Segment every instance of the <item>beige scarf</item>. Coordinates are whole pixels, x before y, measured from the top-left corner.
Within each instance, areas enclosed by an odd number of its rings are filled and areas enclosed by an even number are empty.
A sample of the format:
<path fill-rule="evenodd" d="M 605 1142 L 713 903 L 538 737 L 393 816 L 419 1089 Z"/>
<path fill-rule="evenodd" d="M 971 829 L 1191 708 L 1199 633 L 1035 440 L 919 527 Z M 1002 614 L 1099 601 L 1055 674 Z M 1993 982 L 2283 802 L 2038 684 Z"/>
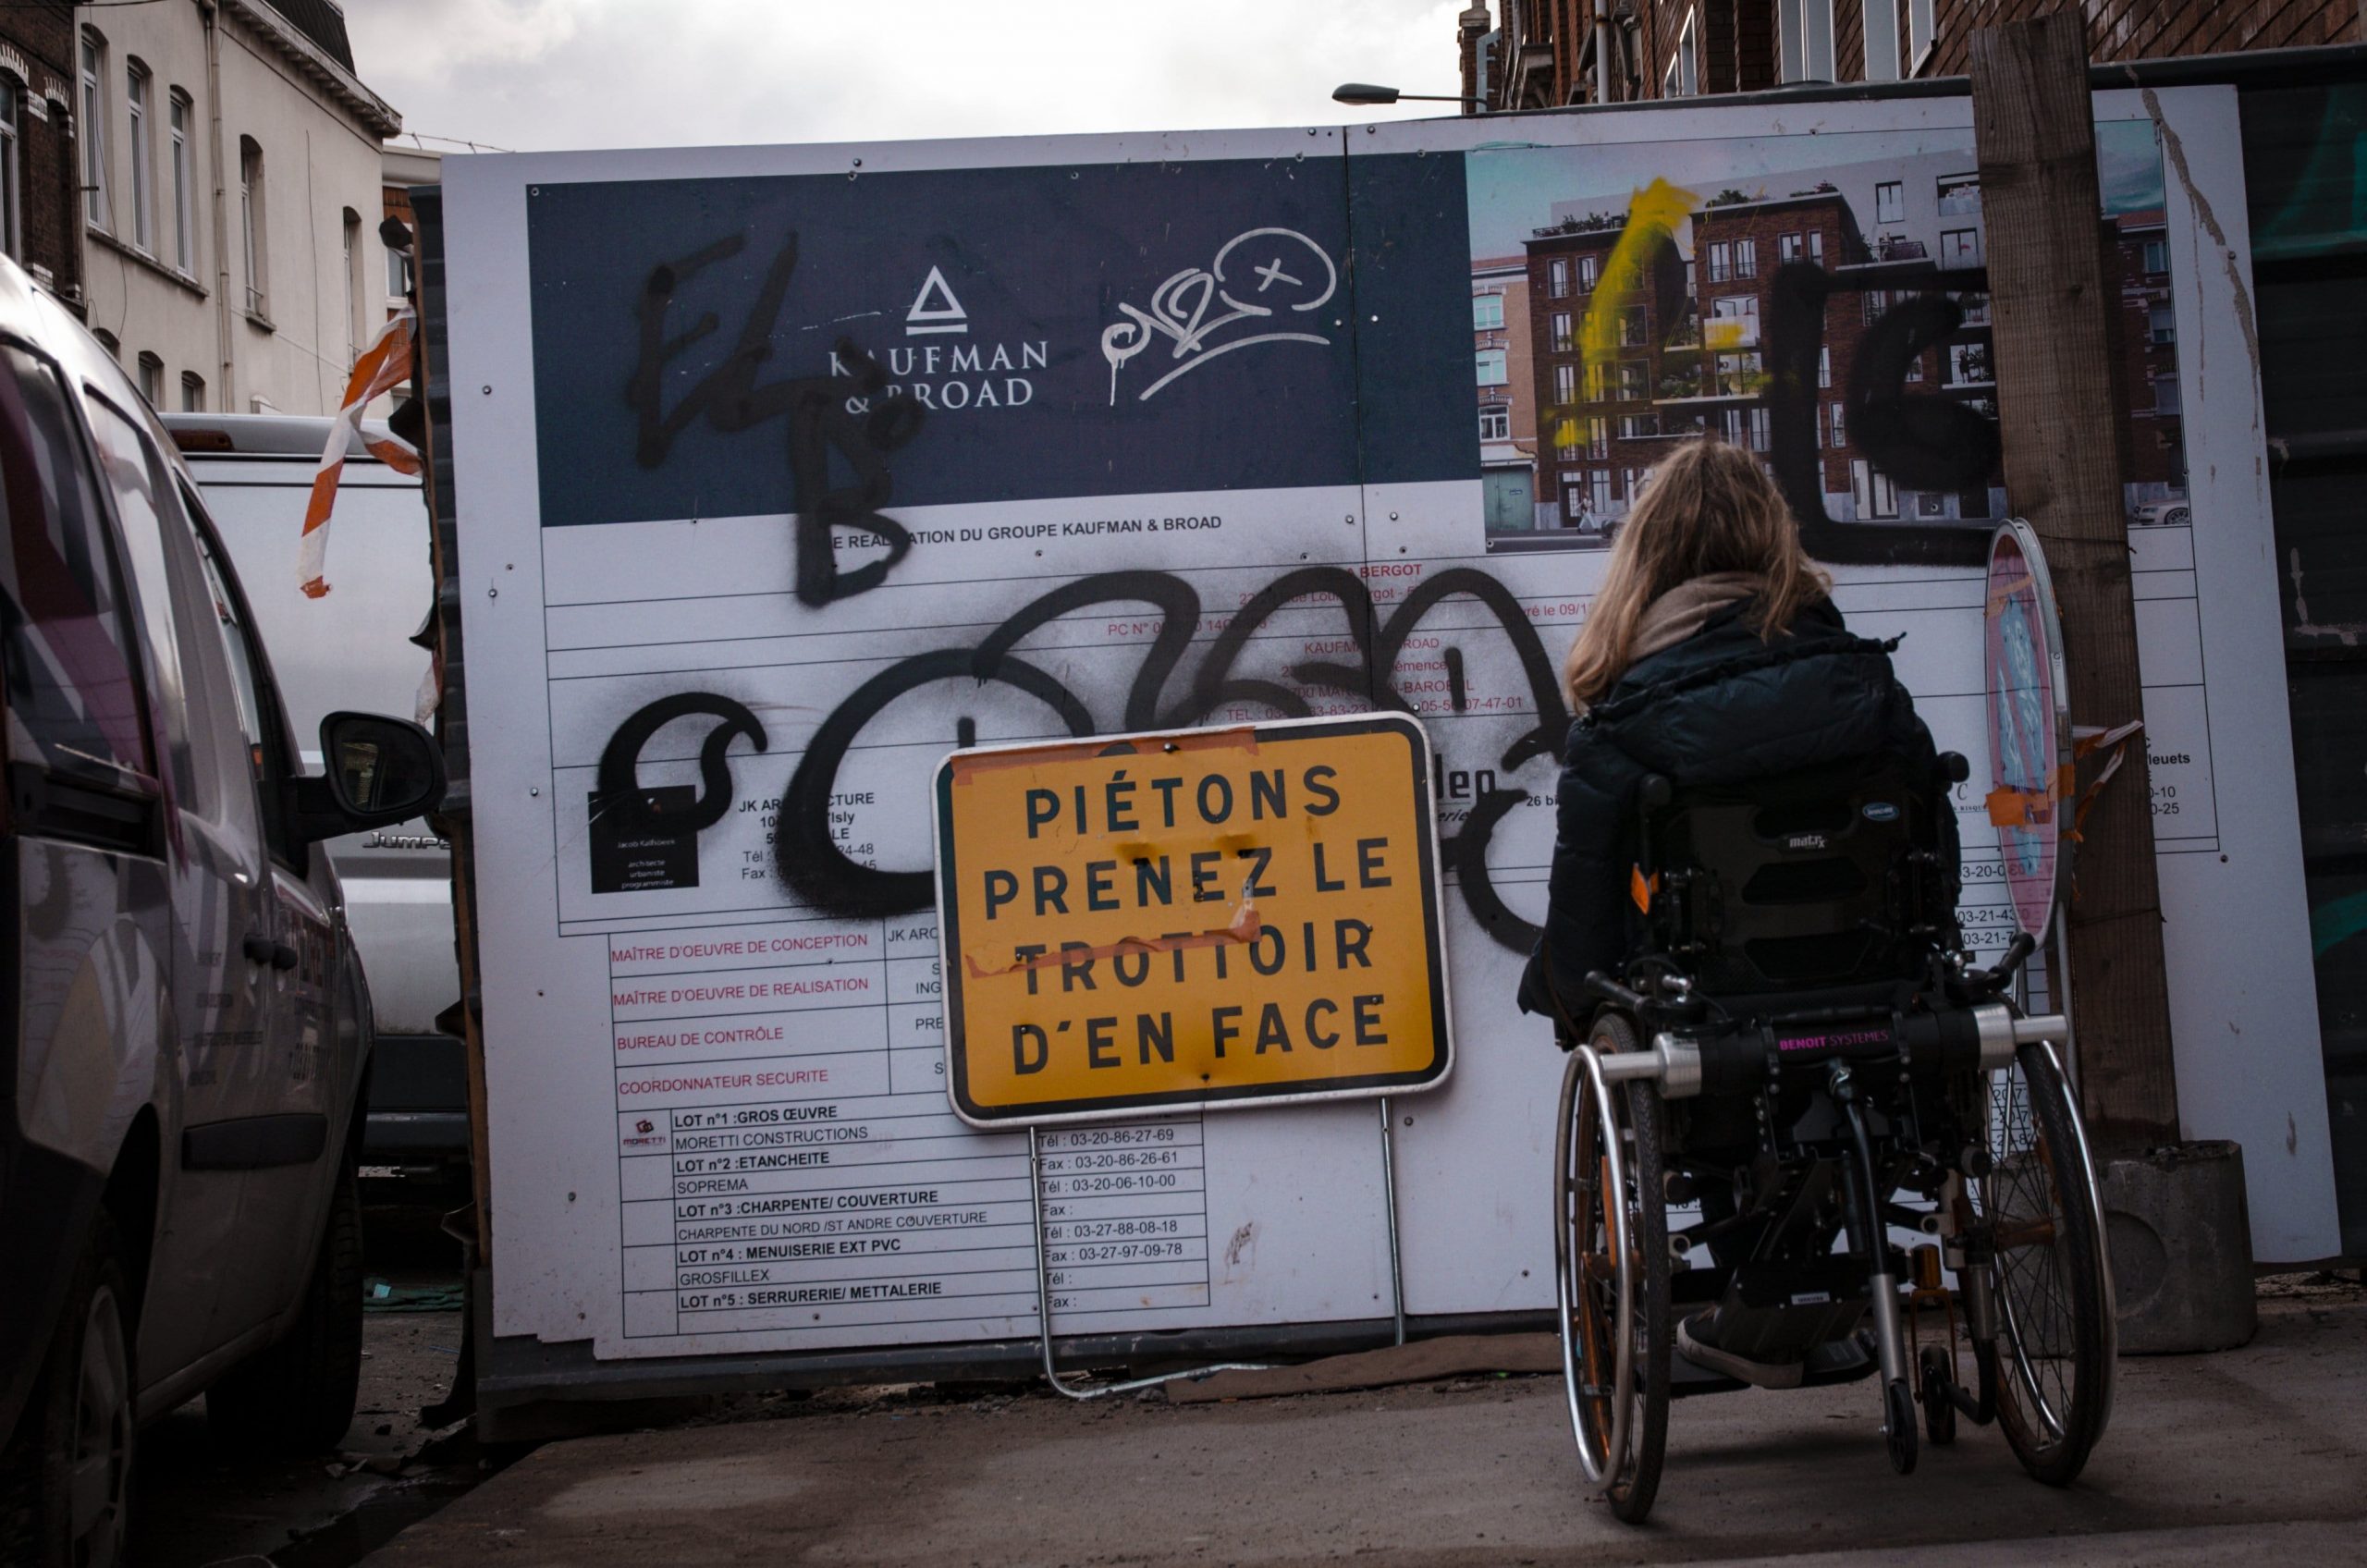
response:
<path fill-rule="evenodd" d="M 1630 655 L 1630 665 L 1695 636 L 1716 613 L 1764 591 L 1766 579 L 1755 572 L 1723 571 L 1691 579 L 1654 599 L 1638 623 Z"/>

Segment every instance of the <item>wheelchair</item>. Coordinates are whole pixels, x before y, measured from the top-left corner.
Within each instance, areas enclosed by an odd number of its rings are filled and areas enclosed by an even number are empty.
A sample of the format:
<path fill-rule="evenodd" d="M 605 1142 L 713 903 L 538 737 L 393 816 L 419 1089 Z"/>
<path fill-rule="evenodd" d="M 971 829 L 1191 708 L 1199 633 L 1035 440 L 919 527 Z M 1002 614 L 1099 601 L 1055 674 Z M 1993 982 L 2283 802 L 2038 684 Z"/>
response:
<path fill-rule="evenodd" d="M 1570 1051 L 1559 1108 L 1554 1202 L 1558 1317 L 1569 1414 L 1584 1471 L 1623 1521 L 1641 1523 L 1659 1490 L 1672 1397 L 1748 1386 L 1674 1354 L 1679 1320 L 1715 1308 L 1718 1349 L 1797 1371 L 1797 1387 L 1874 1379 L 1889 1463 L 1902 1475 L 1916 1467 L 1919 1441 L 1952 1443 L 1960 1419 L 1997 1426 L 2030 1475 L 2058 1487 L 2077 1476 L 2109 1418 L 2116 1352 L 2115 1309 L 2092 1161 L 2056 1048 L 2065 1020 L 2020 1015 L 2013 978 L 2035 944 L 2019 935 L 1992 969 L 1972 964 L 1956 917 L 1956 876 L 1944 845 L 1945 784 L 1913 778 L 1897 759 L 1870 759 L 1739 784 L 1679 788 L 1658 777 L 1643 782 L 1632 878 L 1631 955 L 1617 974 L 1587 976 L 1593 1018 Z M 1942 755 L 1942 778 L 1963 782 L 1964 758 Z"/>

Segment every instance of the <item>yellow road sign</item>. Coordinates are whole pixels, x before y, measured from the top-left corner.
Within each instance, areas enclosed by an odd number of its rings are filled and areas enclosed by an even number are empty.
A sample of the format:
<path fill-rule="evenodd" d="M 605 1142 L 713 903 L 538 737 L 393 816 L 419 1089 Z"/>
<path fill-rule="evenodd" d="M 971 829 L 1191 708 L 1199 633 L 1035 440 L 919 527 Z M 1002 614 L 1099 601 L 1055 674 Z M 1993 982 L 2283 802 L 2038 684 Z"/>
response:
<path fill-rule="evenodd" d="M 950 1092 L 955 1112 L 973 1124 L 1037 1123 L 1166 1109 L 1410 1092 L 1440 1084 L 1452 1062 L 1429 756 L 1425 732 L 1410 717 L 1376 715 L 963 751 L 947 758 L 936 777 L 937 851 Z"/>

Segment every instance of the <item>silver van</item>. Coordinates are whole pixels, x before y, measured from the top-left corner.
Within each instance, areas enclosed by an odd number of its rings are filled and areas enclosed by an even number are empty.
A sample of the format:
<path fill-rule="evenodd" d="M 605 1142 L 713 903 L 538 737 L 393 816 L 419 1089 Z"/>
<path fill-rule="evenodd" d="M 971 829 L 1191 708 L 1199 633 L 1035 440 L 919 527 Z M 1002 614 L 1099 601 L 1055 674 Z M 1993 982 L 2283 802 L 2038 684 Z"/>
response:
<path fill-rule="evenodd" d="M 243 580 L 264 639 L 277 664 L 294 727 L 308 736 L 325 714 L 344 707 L 411 715 L 430 669 L 430 655 L 413 641 L 433 609 L 430 522 L 420 481 L 389 468 L 355 443 L 344 464 L 330 528 L 328 595 L 308 600 L 297 587 L 297 546 L 312 482 L 332 423 L 328 419 L 259 415 L 166 414 L 163 421 L 181 450 Z M 460 998 L 447 845 L 423 819 L 332 840 L 325 846 L 346 889 L 350 922 L 368 978 L 379 1040 L 362 1156 L 366 1164 L 410 1169 L 460 1167 L 469 1156 L 465 1060 L 460 1040 L 436 1023 Z"/>
<path fill-rule="evenodd" d="M 251 605 L 186 466 L 123 371 L 56 301 L 0 259 L 0 753 L 7 786 L 0 805 L 0 1561 L 44 1565 L 119 1561 L 138 1425 L 201 1393 L 224 1440 L 300 1451 L 334 1444 L 352 1418 L 361 1352 L 360 1112 L 373 1047 L 370 1001 L 337 876 L 321 841 L 414 818 L 440 801 L 445 782 L 435 744 L 411 721 L 335 710 L 317 725 L 327 777 L 307 775 Z"/>

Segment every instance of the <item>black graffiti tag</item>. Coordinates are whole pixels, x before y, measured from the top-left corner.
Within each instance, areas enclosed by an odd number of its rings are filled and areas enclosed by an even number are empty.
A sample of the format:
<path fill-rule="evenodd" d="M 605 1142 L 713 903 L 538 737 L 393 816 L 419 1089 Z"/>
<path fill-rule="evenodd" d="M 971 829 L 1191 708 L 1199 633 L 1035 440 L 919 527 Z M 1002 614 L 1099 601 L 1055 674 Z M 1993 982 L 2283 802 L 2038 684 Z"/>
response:
<path fill-rule="evenodd" d="M 666 397 L 667 367 L 719 328 L 711 311 L 671 337 L 668 326 L 676 295 L 687 279 L 745 249 L 745 236 L 733 235 L 651 270 L 636 305 L 639 351 L 624 395 L 636 418 L 636 459 L 644 468 L 662 466 L 680 435 L 703 418 L 718 434 L 738 434 L 776 419 L 785 420 L 792 508 L 796 514 L 795 593 L 800 602 L 814 608 L 877 588 L 912 548 L 910 533 L 883 512 L 893 488 L 886 456 L 915 437 L 926 415 L 916 399 L 881 395 L 890 384 L 887 371 L 848 338 L 839 340 L 834 358 L 842 374 L 759 381 L 798 264 L 799 240 L 792 233 L 774 256 L 730 353 L 668 406 Z M 866 535 L 887 545 L 887 555 L 849 572 L 840 570 L 836 539 L 839 532 Z M 835 483 L 841 468 L 849 482 Z"/>
<path fill-rule="evenodd" d="M 1391 679 L 1397 659 L 1426 614 L 1452 598 L 1475 600 L 1514 645 L 1536 722 L 1507 748 L 1498 765 L 1508 771 L 1557 750 L 1570 720 L 1551 660 L 1513 592 L 1485 572 L 1456 568 L 1432 575 L 1400 602 L 1375 633 L 1376 606 L 1365 581 L 1349 568 L 1301 568 L 1279 577 L 1240 606 L 1177 693 L 1170 694 L 1203 610 L 1199 594 L 1181 577 L 1157 571 L 1121 571 L 1086 577 L 1040 594 L 972 647 L 934 650 L 902 659 L 865 681 L 831 712 L 807 742 L 781 800 L 771 843 L 776 872 L 793 895 L 816 910 L 851 919 L 882 918 L 928 908 L 936 896 L 931 872 L 881 869 L 852 859 L 832 838 L 828 810 L 840 771 L 867 727 L 898 699 L 938 683 L 1006 687 L 1041 703 L 1059 732 L 1083 739 L 1098 731 L 1085 701 L 1014 649 L 1027 635 L 1060 618 L 1103 605 L 1147 604 L 1159 613 L 1158 631 L 1125 685 L 1119 727 L 1128 730 L 1189 727 L 1233 705 L 1254 704 L 1286 717 L 1310 717 L 1314 710 L 1301 687 L 1235 674 L 1234 665 L 1272 616 L 1285 606 L 1328 597 L 1339 606 L 1358 657 L 1351 663 L 1308 658 L 1287 670 L 1305 689 L 1339 692 L 1370 706 L 1415 711 Z M 633 762 L 656 729 L 678 717 L 703 713 L 724 720 L 705 741 L 695 827 L 710 827 L 729 810 L 730 784 L 724 754 L 735 735 L 745 733 L 763 750 L 762 729 L 741 704 L 712 693 L 691 692 L 645 705 L 621 725 L 604 753 L 600 783 L 605 797 L 634 790 Z M 1495 827 L 1527 796 L 1517 789 L 1493 789 L 1479 796 L 1460 831 L 1441 844 L 1470 911 L 1497 941 L 1523 952 L 1534 942 L 1537 927 L 1512 913 L 1491 883 L 1486 857 Z"/>

